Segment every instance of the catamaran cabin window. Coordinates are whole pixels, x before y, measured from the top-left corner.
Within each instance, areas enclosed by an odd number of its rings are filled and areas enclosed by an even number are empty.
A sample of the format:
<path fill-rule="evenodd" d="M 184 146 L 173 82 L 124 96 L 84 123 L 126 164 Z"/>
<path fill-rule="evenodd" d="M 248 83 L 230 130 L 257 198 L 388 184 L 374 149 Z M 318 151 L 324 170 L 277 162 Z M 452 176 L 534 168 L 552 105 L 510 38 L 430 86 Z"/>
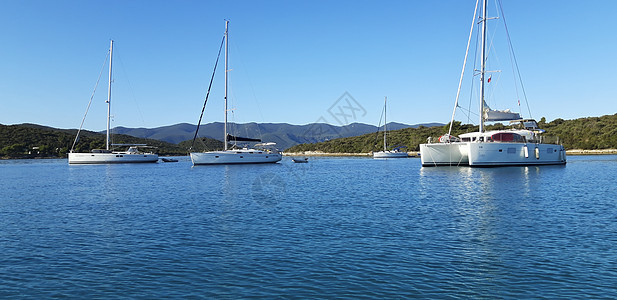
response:
<path fill-rule="evenodd" d="M 492 135 L 491 137 L 494 141 L 499 142 L 512 142 L 523 143 L 524 141 L 524 137 L 518 134 L 509 132 L 504 132 L 500 133 L 497 133 Z"/>

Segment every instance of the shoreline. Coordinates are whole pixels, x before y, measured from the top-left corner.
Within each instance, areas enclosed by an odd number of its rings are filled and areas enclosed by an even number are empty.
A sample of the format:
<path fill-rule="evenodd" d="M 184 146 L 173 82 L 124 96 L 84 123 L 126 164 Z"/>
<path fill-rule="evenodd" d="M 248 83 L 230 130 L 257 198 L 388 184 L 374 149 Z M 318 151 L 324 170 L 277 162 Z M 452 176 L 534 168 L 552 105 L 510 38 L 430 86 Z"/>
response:
<path fill-rule="evenodd" d="M 303 152 L 289 152 L 291 153 L 282 152 L 283 156 L 336 156 L 350 156 L 367 157 L 372 155 L 372 153 L 328 153 L 320 151 L 307 151 Z M 578 155 L 606 155 L 617 154 L 617 149 L 595 149 L 591 150 L 579 149 L 572 149 L 570 150 L 566 150 L 566 154 L 575 156 Z M 419 157 L 419 151 L 410 151 L 408 153 L 409 157 Z"/>
<path fill-rule="evenodd" d="M 576 149 L 572 149 L 570 150 L 566 150 L 566 154 L 569 155 L 602 155 L 617 154 L 617 149 L 596 149 L 592 150 Z"/>
<path fill-rule="evenodd" d="M 300 156 L 304 157 L 308 156 L 317 157 L 324 157 L 328 156 L 335 157 L 368 157 L 372 156 L 372 152 L 370 153 L 328 153 L 320 151 L 306 151 L 304 152 L 289 152 L 291 153 L 282 152 L 282 156 L 296 157 Z M 612 155 L 617 154 L 617 149 L 595 149 L 591 150 L 579 149 L 569 149 L 571 150 L 566 150 L 566 154 L 574 156 L 579 155 Z M 51 156 L 43 157 L 11 157 L 1 156 L 0 160 L 19 159 L 66 159 L 66 157 L 49 157 Z M 420 155 L 419 151 L 409 151 L 408 154 L 410 158 L 419 157 Z M 171 155 L 167 156 L 159 156 L 162 157 L 174 157 L 189 156 L 187 155 Z"/>
<path fill-rule="evenodd" d="M 289 153 L 283 152 L 283 156 L 292 156 L 290 157 L 301 156 L 303 157 L 308 156 L 335 156 L 333 157 L 340 156 L 349 156 L 368 157 L 372 156 L 372 152 L 364 153 L 328 153 L 320 151 L 306 151 L 302 152 L 293 152 Z M 407 152 L 409 157 L 411 158 L 415 157 L 419 157 L 419 152 L 413 151 L 409 152 Z"/>

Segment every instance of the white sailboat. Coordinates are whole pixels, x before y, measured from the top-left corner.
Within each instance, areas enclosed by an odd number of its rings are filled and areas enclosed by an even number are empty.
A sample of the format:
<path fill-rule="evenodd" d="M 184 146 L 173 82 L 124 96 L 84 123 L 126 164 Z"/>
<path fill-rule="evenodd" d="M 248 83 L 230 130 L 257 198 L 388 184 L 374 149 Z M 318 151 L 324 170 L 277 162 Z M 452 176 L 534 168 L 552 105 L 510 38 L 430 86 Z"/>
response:
<path fill-rule="evenodd" d="M 152 163 L 158 161 L 158 155 L 151 152 L 143 152 L 138 149 L 148 146 L 144 144 L 111 144 L 110 121 L 111 104 L 112 76 L 113 39 L 111 40 L 109 54 L 109 80 L 108 85 L 107 112 L 106 143 L 106 149 L 95 149 L 88 153 L 78 153 L 73 151 L 79 139 L 79 135 L 85 119 L 85 114 L 72 147 L 68 156 L 68 160 L 69 164 L 98 164 L 121 163 Z M 113 151 L 111 147 L 115 146 L 120 147 L 128 147 L 127 151 Z M 91 107 L 89 103 L 88 108 Z"/>
<path fill-rule="evenodd" d="M 479 131 L 462 134 L 458 137 L 451 136 L 452 126 L 456 111 L 472 33 L 470 32 L 468 45 L 452 117 L 449 132 L 435 141 L 420 145 L 421 162 L 423 166 L 451 166 L 468 165 L 474 167 L 545 165 L 566 163 L 566 153 L 563 145 L 543 143 L 542 131 L 538 126 L 537 122 L 532 119 L 522 119 L 518 113 L 514 113 L 509 110 L 493 110 L 485 103 L 486 63 L 486 35 L 487 21 L 494 18 L 487 18 L 487 0 L 483 0 L 482 16 L 478 22 L 481 26 L 481 69 L 476 71 L 480 77 L 480 116 Z M 509 121 L 513 129 L 485 131 L 485 122 L 497 122 L 499 121 Z M 476 22 L 474 13 L 474 24 Z"/>
<path fill-rule="evenodd" d="M 225 50 L 225 100 L 224 139 L 224 150 L 220 151 L 198 152 L 190 152 L 190 156 L 193 164 L 198 165 L 231 164 L 247 164 L 270 163 L 276 163 L 282 159 L 282 153 L 275 148 L 275 143 L 262 143 L 254 145 L 252 148 L 228 149 L 228 144 L 229 140 L 244 141 L 257 141 L 253 139 L 239 138 L 231 136 L 227 132 L 228 125 L 227 122 L 228 76 L 228 47 L 229 43 L 228 30 L 228 25 L 229 21 L 226 20 L 225 33 L 224 32 Z M 200 124 L 198 123 L 196 131 Z M 197 131 L 194 136 L 197 137 Z"/>
<path fill-rule="evenodd" d="M 409 153 L 400 151 L 400 148 L 395 148 L 391 150 L 387 150 L 387 121 L 386 117 L 387 113 L 387 97 L 385 97 L 384 104 L 384 149 L 383 151 L 373 152 L 373 158 L 407 158 Z"/>

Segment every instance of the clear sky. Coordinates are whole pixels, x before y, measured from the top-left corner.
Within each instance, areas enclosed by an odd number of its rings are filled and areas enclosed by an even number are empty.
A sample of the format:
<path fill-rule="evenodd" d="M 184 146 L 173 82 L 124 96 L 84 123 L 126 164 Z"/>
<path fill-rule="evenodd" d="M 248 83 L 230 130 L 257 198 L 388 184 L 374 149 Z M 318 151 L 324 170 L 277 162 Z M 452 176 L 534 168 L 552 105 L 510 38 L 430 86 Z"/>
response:
<path fill-rule="evenodd" d="M 447 123 L 450 119 L 474 8 L 475 0 L 416 1 L 254 1 L 52 0 L 0 0 L 0 124 L 34 123 L 61 128 L 78 128 L 112 39 L 114 44 L 113 126 L 152 127 L 197 122 L 223 32 L 225 18 L 230 20 L 230 96 L 234 121 L 303 124 L 319 121 L 338 125 L 346 120 L 336 120 L 330 112 L 343 106 L 337 100 L 347 92 L 342 101 L 351 99 L 357 113 L 345 121 L 378 124 L 384 96 L 388 97 L 388 121 L 412 124 L 431 122 Z M 617 113 L 617 0 L 572 1 L 565 0 L 502 0 L 508 26 L 533 117 L 572 119 Z M 85 125 L 85 129 L 102 130 L 105 126 L 105 104 L 107 77 L 103 75 Z M 223 121 L 223 73 L 218 72 L 203 122 Z M 507 50 L 502 50 L 502 61 L 508 61 Z"/>

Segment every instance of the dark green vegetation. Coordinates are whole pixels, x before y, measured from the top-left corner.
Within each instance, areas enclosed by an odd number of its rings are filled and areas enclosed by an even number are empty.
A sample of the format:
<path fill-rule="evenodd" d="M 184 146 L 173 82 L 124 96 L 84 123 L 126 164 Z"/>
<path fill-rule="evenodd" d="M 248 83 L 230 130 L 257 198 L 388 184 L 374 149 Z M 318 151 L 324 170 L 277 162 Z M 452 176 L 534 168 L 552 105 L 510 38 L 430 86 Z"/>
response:
<path fill-rule="evenodd" d="M 206 151 L 221 150 L 223 149 L 223 142 L 221 141 L 209 138 L 198 138 L 193 145 L 192 140 L 180 142 L 177 146 L 182 149 L 190 149 L 196 152 Z M 185 154 L 188 152 L 185 150 Z M 232 145 L 227 144 L 230 146 Z"/>
<path fill-rule="evenodd" d="M 0 125 L 0 157 L 5 158 L 26 158 L 49 157 L 66 157 L 74 141 L 77 130 L 70 130 L 56 129 L 48 127 L 31 124 L 11 125 Z M 177 145 L 157 140 L 138 138 L 132 136 L 120 134 L 114 134 L 112 143 L 121 144 L 145 144 L 156 147 L 155 152 L 161 155 L 186 155 L 190 146 L 190 142 Z M 92 149 L 105 149 L 105 134 L 82 130 L 79 140 L 75 148 L 76 152 L 88 152 Z M 196 141 L 195 146 L 196 150 L 213 150 L 218 148 L 222 148 L 222 142 L 208 139 L 203 142 Z"/>
<path fill-rule="evenodd" d="M 557 119 L 548 123 L 543 117 L 539 122 L 539 126 L 547 132 L 543 134 L 548 142 L 550 137 L 558 137 L 561 144 L 567 149 L 582 149 L 586 150 L 599 149 L 617 149 L 617 114 L 598 117 L 581 118 L 573 120 Z M 328 153 L 364 153 L 381 150 L 383 146 L 383 133 L 373 133 L 354 137 L 341 138 L 319 143 L 297 145 L 286 150 L 286 152 L 321 151 Z M 448 125 L 443 126 L 408 128 L 388 132 L 388 142 L 389 148 L 400 146 L 407 146 L 407 151 L 419 151 L 419 144 L 426 142 L 428 137 L 438 137 L 448 132 Z M 478 126 L 460 123 L 455 121 L 452 134 L 456 136 L 460 134 L 478 130 Z M 487 126 L 487 130 L 507 128 L 501 124 Z M 555 139 L 550 139 L 550 142 L 555 142 Z"/>

